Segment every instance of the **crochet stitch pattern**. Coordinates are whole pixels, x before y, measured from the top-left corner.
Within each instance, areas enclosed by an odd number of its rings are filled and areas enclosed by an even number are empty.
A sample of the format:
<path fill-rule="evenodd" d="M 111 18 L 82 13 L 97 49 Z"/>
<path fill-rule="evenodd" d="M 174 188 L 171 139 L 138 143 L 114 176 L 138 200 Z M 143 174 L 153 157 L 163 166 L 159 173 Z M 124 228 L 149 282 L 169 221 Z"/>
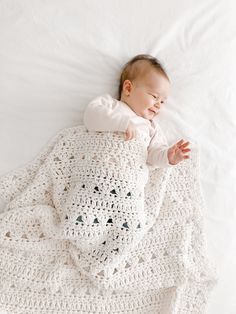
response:
<path fill-rule="evenodd" d="M 61 130 L 46 146 L 34 160 L 0 178 L 0 196 L 6 202 L 0 217 L 0 313 L 11 314 L 56 314 L 91 313 L 106 314 L 110 313 L 117 314 L 175 314 L 204 313 L 209 295 L 217 281 L 217 275 L 215 267 L 208 258 L 204 229 L 203 211 L 205 207 L 199 180 L 199 154 L 197 150 L 192 152 L 191 158 L 171 168 L 155 168 L 146 164 L 148 139 L 138 134 L 136 139 L 124 142 L 122 132 L 90 132 L 83 125 Z"/>

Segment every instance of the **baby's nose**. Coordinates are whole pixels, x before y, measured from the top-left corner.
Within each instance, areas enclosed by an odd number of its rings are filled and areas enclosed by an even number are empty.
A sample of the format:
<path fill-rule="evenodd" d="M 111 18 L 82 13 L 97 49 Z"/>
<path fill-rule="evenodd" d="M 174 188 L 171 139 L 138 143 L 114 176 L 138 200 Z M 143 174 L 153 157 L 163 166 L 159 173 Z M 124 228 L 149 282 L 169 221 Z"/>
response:
<path fill-rule="evenodd" d="M 160 105 L 159 101 L 154 105 L 159 109 L 160 109 Z"/>

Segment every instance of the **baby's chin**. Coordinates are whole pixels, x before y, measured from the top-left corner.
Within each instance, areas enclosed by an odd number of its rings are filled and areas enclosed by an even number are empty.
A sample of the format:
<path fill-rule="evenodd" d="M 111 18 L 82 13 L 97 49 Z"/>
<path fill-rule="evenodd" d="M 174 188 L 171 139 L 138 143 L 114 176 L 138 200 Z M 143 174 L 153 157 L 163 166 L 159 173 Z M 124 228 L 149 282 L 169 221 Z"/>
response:
<path fill-rule="evenodd" d="M 140 116 L 145 119 L 149 120 L 153 120 L 159 113 L 159 111 L 157 112 L 156 113 L 148 109 L 142 113 L 135 113 L 139 116 Z"/>
<path fill-rule="evenodd" d="M 148 109 L 147 113 L 144 114 L 145 118 L 149 120 L 151 120 L 156 117 L 159 113 L 159 110 L 158 112 L 154 112 Z"/>

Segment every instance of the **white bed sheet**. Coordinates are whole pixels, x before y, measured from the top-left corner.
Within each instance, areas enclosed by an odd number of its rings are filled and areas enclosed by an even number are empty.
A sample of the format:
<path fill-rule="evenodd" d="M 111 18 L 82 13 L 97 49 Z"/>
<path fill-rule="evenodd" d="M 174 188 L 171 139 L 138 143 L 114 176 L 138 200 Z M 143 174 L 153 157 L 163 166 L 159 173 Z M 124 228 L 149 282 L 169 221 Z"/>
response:
<path fill-rule="evenodd" d="M 98 1 L 54 0 L 49 1 L 37 0 L 0 0 L 0 140 L 1 144 L 0 175 L 25 164 L 32 159 L 59 130 L 82 123 L 82 115 L 84 108 L 89 101 L 100 94 L 109 93 L 116 97 L 121 66 L 137 53 L 149 53 L 159 58 L 167 70 L 172 82 L 171 96 L 158 119 L 166 134 L 170 144 L 183 137 L 201 149 L 201 181 L 206 203 L 205 217 L 209 256 L 217 265 L 219 272 L 219 282 L 212 294 L 206 313 L 213 314 L 236 314 L 236 308 L 236 213 L 235 208 L 236 182 L 236 61 L 236 23 L 234 19 L 236 7 L 233 1 L 209 0 L 182 0 L 116 1 L 102 0 Z"/>

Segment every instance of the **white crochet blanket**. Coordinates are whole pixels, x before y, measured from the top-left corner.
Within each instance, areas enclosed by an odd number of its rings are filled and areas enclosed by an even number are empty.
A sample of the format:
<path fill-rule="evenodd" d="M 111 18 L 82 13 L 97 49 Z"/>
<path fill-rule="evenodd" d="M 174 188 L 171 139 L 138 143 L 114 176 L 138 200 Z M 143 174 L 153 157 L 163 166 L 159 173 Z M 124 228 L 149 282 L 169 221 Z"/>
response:
<path fill-rule="evenodd" d="M 148 140 L 138 133 L 137 138 L 130 141 L 124 141 L 122 132 L 88 132 L 83 125 L 62 130 L 48 144 L 35 160 L 0 178 L 0 196 L 5 202 L 4 211 L 0 215 L 0 314 L 37 314 L 114 313 L 153 314 L 204 313 L 209 295 L 217 280 L 216 268 L 208 259 L 204 233 L 203 216 L 204 205 L 199 180 L 199 160 L 197 151 L 192 151 L 191 158 L 174 167 L 161 169 L 146 166 Z"/>

